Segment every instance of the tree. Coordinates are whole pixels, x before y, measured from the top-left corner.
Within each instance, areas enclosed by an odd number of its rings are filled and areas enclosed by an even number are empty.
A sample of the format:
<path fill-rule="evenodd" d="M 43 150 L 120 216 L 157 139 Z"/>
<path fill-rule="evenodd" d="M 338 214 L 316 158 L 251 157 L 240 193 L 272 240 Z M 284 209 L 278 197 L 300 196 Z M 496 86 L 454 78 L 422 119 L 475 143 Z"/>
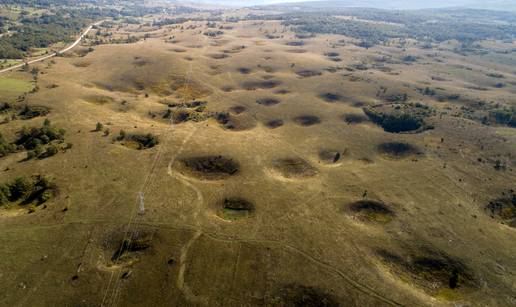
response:
<path fill-rule="evenodd" d="M 19 177 L 15 179 L 15 180 L 10 186 L 10 194 L 11 200 L 25 199 L 27 197 L 31 194 L 34 187 L 33 182 L 25 177 Z"/>
<path fill-rule="evenodd" d="M 99 132 L 100 131 L 103 129 L 103 124 L 99 122 L 97 122 L 96 126 L 95 131 Z"/>

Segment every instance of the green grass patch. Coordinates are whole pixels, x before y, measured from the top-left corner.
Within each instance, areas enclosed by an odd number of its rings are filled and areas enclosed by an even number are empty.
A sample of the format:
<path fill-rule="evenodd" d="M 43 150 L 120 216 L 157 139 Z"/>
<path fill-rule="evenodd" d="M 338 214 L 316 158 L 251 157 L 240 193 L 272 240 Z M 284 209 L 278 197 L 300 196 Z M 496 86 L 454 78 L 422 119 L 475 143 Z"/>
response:
<path fill-rule="evenodd" d="M 33 88 L 33 85 L 31 81 L 22 80 L 18 79 L 10 78 L 0 77 L 0 97 L 9 98 L 14 98 L 19 96 L 26 92 L 30 92 Z"/>

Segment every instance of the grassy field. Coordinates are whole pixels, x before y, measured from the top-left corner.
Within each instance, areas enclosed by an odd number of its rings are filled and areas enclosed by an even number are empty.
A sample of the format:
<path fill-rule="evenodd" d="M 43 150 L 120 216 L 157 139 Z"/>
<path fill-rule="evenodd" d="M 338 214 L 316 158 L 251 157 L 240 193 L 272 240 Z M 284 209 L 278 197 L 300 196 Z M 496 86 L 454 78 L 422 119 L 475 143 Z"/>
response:
<path fill-rule="evenodd" d="M 303 37 L 275 20 L 215 21 L 215 26 L 202 19 L 161 26 L 129 24 L 101 27 L 88 41 L 103 41 L 87 53 L 74 53 L 32 66 L 26 71 L 0 77 L 0 98 L 31 91 L 32 67 L 38 67 L 37 90 L 4 112 L 14 119 L 0 126 L 7 142 L 16 143 L 25 127 L 44 127 L 45 119 L 66 132 L 56 154 L 29 159 L 22 147 L 0 158 L 0 183 L 8 183 L 21 176 L 46 175 L 58 191 L 34 212 L 22 205 L 0 207 L 0 283 L 7 294 L 0 297 L 0 305 L 77 306 L 298 306 L 308 302 L 327 302 L 329 306 L 506 306 L 514 303 L 516 259 L 515 232 L 511 203 L 515 176 L 514 128 L 493 118 L 492 111 L 507 111 L 516 104 L 516 76 L 513 68 L 503 64 L 514 61 L 515 53 L 500 55 L 488 48 L 499 48 L 496 42 L 485 42 L 486 57 L 457 55 L 445 42 L 430 49 L 397 43 L 367 48 L 356 47 L 354 38 L 331 34 Z M 44 108 L 45 113 L 26 111 L 25 105 Z M 130 34 L 138 38 L 132 43 L 123 43 Z M 206 13 L 194 13 L 188 17 L 206 17 Z M 248 12 L 231 11 L 241 17 Z M 159 17 L 146 15 L 146 22 Z M 516 48 L 514 42 L 502 48 Z"/>
<path fill-rule="evenodd" d="M 0 77 L 0 91 L 2 99 L 11 100 L 27 92 L 31 91 L 34 85 L 31 81 L 23 80 L 28 78 L 25 77 L 21 79 L 9 77 Z"/>

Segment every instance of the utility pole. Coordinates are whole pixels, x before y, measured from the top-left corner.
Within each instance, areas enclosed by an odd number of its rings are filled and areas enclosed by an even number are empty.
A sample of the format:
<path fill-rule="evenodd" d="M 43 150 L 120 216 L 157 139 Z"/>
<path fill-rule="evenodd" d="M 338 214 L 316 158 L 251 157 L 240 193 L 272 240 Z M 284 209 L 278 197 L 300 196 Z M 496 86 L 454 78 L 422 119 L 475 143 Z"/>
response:
<path fill-rule="evenodd" d="M 145 213 L 144 200 L 144 194 L 143 192 L 139 192 L 139 201 L 140 199 L 139 206 L 139 214 L 142 215 Z"/>

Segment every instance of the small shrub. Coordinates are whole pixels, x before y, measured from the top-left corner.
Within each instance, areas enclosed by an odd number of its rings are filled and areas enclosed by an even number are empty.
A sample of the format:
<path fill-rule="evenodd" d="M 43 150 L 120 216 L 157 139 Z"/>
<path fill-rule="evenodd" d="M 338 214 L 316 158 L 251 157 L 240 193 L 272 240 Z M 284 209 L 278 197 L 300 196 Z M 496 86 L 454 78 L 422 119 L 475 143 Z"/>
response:
<path fill-rule="evenodd" d="M 49 145 L 51 146 L 48 146 L 44 154 L 44 157 L 49 157 L 53 156 L 58 153 L 59 150 L 57 146 L 53 145 Z"/>
<path fill-rule="evenodd" d="M 103 128 L 103 124 L 99 122 L 97 122 L 95 130 L 97 132 L 101 131 Z"/>
<path fill-rule="evenodd" d="M 21 201 L 23 205 L 35 202 L 38 205 L 43 204 L 52 198 L 55 194 L 56 190 L 56 186 L 52 183 L 45 176 L 37 176 L 16 178 L 13 182 L 2 184 L 0 184 L 0 205 L 2 205 L 11 202 L 16 202 Z"/>

